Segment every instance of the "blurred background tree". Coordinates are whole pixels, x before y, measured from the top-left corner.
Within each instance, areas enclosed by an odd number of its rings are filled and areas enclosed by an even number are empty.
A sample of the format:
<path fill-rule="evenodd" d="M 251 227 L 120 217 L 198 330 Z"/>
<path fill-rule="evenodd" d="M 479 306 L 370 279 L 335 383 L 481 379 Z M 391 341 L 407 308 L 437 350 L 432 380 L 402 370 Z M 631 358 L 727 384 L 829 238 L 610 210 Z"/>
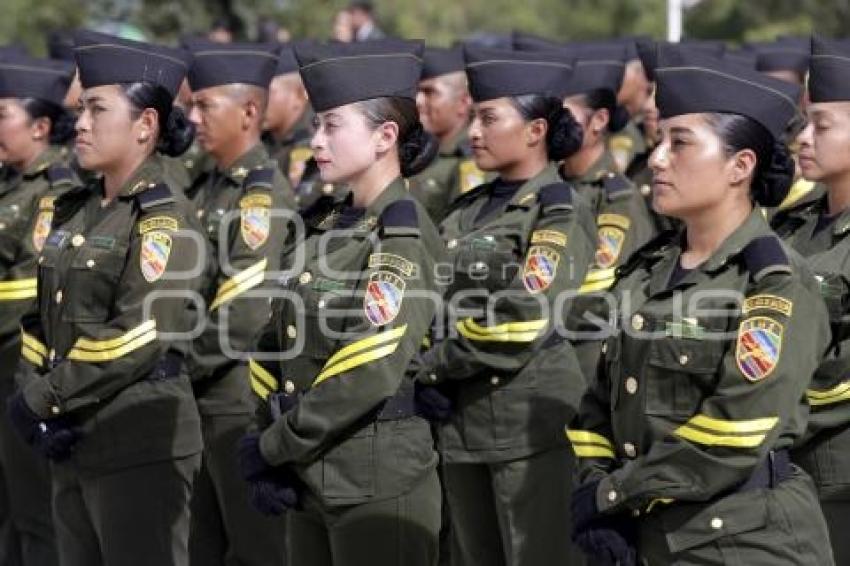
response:
<path fill-rule="evenodd" d="M 39 55 L 44 52 L 44 39 L 46 31 L 86 26 L 174 43 L 181 35 L 206 32 L 215 21 L 232 22 L 240 39 L 256 39 L 260 29 L 282 28 L 295 37 L 329 37 L 334 12 L 347 6 L 347 0 L 2 0 L 4 9 L 0 24 L 0 43 L 20 42 Z M 665 0 L 374 0 L 378 22 L 387 32 L 405 37 L 424 37 L 431 43 L 447 45 L 456 39 L 480 32 L 504 33 L 517 29 L 556 39 L 583 38 L 630 35 L 647 35 L 660 38 L 665 34 Z M 850 0 L 703 0 L 685 14 L 685 36 L 695 38 L 720 38 L 735 42 L 770 39 L 779 34 L 806 34 L 814 31 L 829 36 L 838 36 L 850 29 Z"/>

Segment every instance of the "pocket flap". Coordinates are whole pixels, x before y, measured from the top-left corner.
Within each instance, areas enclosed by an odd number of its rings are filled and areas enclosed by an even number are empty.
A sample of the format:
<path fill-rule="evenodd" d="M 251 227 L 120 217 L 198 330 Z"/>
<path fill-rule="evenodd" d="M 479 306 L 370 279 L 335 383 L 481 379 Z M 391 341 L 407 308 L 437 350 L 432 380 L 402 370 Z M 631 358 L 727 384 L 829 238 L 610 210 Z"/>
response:
<path fill-rule="evenodd" d="M 720 538 L 756 530 L 766 526 L 768 513 L 766 498 L 761 489 L 744 494 L 738 494 L 727 497 L 713 505 L 707 507 L 688 520 L 684 525 L 666 536 L 671 553 L 676 553 L 707 544 Z"/>

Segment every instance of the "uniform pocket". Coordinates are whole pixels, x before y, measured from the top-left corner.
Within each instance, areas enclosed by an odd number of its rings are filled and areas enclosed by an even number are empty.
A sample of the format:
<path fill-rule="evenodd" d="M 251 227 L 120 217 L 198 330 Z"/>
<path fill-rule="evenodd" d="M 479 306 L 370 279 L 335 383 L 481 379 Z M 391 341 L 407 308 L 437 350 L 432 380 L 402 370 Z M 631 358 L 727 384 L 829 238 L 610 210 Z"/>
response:
<path fill-rule="evenodd" d="M 725 343 L 718 341 L 705 341 L 684 339 L 666 338 L 649 342 L 648 366 L 645 378 L 646 386 L 646 413 L 651 415 L 672 416 L 691 416 L 696 412 L 702 399 L 713 391 L 725 350 Z"/>
<path fill-rule="evenodd" d="M 101 322 L 107 320 L 111 313 L 111 308 L 114 302 L 117 286 L 126 263 L 126 248 L 107 250 L 92 248 L 81 248 L 72 261 L 67 276 L 65 305 L 62 316 L 65 322 Z"/>
<path fill-rule="evenodd" d="M 323 457 L 321 461 L 322 471 L 322 493 L 325 498 L 338 499 L 355 499 L 374 496 L 376 491 L 376 426 L 373 422 L 329 450 Z"/>

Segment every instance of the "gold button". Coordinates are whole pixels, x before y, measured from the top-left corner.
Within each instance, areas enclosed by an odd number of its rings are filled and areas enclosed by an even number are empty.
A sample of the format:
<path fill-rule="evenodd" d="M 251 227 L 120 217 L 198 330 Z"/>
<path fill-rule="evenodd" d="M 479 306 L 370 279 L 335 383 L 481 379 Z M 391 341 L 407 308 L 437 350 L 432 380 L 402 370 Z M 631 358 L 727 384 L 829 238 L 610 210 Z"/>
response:
<path fill-rule="evenodd" d="M 322 188 L 322 192 L 326 195 L 330 195 L 332 194 L 334 190 L 334 186 L 330 183 L 325 183 Z"/>
<path fill-rule="evenodd" d="M 601 346 L 601 352 L 602 354 L 606 354 L 607 352 L 607 342 L 603 342 Z"/>
<path fill-rule="evenodd" d="M 287 336 L 291 339 L 295 339 L 297 335 L 297 330 L 295 326 L 291 325 L 288 325 L 286 331 Z"/>
<path fill-rule="evenodd" d="M 724 523 L 722 519 L 718 517 L 716 517 L 711 520 L 710 524 L 712 529 L 716 530 L 720 530 L 723 526 Z"/>
<path fill-rule="evenodd" d="M 6 226 L 6 224 L 4 223 L 0 223 L 0 230 L 5 230 Z"/>
<path fill-rule="evenodd" d="M 60 409 L 59 407 L 54 405 L 50 409 L 52 414 L 56 415 L 60 414 Z"/>
<path fill-rule="evenodd" d="M 500 381 L 499 377 L 495 376 L 493 376 L 490 381 L 493 386 L 498 386 L 500 382 Z"/>
<path fill-rule="evenodd" d="M 429 379 L 433 382 L 436 382 L 438 379 L 438 375 L 437 377 L 436 373 L 432 373 L 429 375 Z"/>
<path fill-rule="evenodd" d="M 82 234 L 77 234 L 72 237 L 71 243 L 73 247 L 80 247 L 85 242 L 85 238 Z"/>
<path fill-rule="evenodd" d="M 193 160 L 189 159 L 185 161 L 184 164 L 186 168 L 192 168 L 194 164 Z"/>
<path fill-rule="evenodd" d="M 448 241 L 447 246 L 448 249 L 454 249 L 457 247 L 458 243 L 456 239 L 452 239 Z"/>
<path fill-rule="evenodd" d="M 640 191 L 643 196 L 649 196 L 651 193 L 651 189 L 650 185 L 646 184 L 644 184 L 640 187 Z"/>
<path fill-rule="evenodd" d="M 51 348 L 49 352 L 49 361 L 53 362 L 54 360 L 55 362 L 56 354 L 56 350 Z"/>
<path fill-rule="evenodd" d="M 612 490 L 608 492 L 607 497 L 608 501 L 613 503 L 617 500 L 618 496 L 617 492 L 614 490 Z"/>
<path fill-rule="evenodd" d="M 628 377 L 626 380 L 625 385 L 626 390 L 629 394 L 633 395 L 637 392 L 638 388 L 638 382 L 636 378 L 632 377 Z"/>
<path fill-rule="evenodd" d="M 615 173 L 611 172 L 610 172 L 608 173 L 607 174 L 608 178 L 613 178 L 615 177 Z"/>
<path fill-rule="evenodd" d="M 437 186 L 437 182 L 433 179 L 428 179 L 427 181 L 427 185 L 432 188 Z"/>
<path fill-rule="evenodd" d="M 487 269 L 486 263 L 482 262 L 475 262 L 472 266 L 474 270 L 479 271 L 483 271 Z"/>
<path fill-rule="evenodd" d="M 40 265 L 43 264 L 44 261 L 44 257 L 42 256 L 40 256 L 38 260 L 38 264 Z"/>
<path fill-rule="evenodd" d="M 633 443 L 627 442 L 623 446 L 625 454 L 630 458 L 634 458 L 636 455 L 636 448 Z"/>
<path fill-rule="evenodd" d="M 58 290 L 56 293 L 55 297 L 55 301 L 57 304 L 61 304 L 63 299 L 63 294 L 62 290 Z"/>
<path fill-rule="evenodd" d="M 304 272 L 299 276 L 299 280 L 300 284 L 305 285 L 311 282 L 312 278 L 312 274 L 309 272 Z"/>
<path fill-rule="evenodd" d="M 284 384 L 284 392 L 289 395 L 293 394 L 295 391 L 295 385 L 291 380 L 287 380 Z"/>
<path fill-rule="evenodd" d="M 320 300 L 317 305 L 318 307 L 318 308 L 322 309 L 326 307 L 326 301 L 324 300 Z"/>
<path fill-rule="evenodd" d="M 95 260 L 91 259 L 89 259 L 88 261 L 87 259 L 86 266 L 89 268 L 93 268 L 96 264 Z"/>
<path fill-rule="evenodd" d="M 202 218 L 204 215 L 204 210 L 200 209 L 196 211 L 196 214 L 197 218 Z"/>
<path fill-rule="evenodd" d="M 636 314 L 632 316 L 631 322 L 633 329 L 639 331 L 643 329 L 645 322 L 644 318 L 640 314 Z"/>
<path fill-rule="evenodd" d="M 679 358 L 679 363 L 684 366 L 685 365 L 689 362 L 689 358 L 687 354 L 682 354 Z"/>

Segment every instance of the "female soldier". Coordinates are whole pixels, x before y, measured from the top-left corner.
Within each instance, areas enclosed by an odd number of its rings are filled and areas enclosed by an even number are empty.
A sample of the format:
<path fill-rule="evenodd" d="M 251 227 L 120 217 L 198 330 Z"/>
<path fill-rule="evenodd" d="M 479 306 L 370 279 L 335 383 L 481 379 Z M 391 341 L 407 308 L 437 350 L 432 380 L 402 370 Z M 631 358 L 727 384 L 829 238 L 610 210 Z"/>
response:
<path fill-rule="evenodd" d="M 4 402 L 14 391 L 14 369 L 20 356 L 20 318 L 33 306 L 36 293 L 36 262 L 50 228 L 53 200 L 76 183 L 63 153 L 63 147 L 74 135 L 73 119 L 61 106 L 74 73 L 74 67 L 64 63 L 9 55 L 0 62 L 0 159 L 13 175 L 0 183 L 0 365 L 7 371 L 0 379 L 0 393 Z M 50 482 L 47 462 L 31 451 L 12 430 L 4 417 L 0 422 L 0 458 L 9 490 L 10 513 L 19 542 L 21 564 L 57 564 L 57 559 L 50 507 Z"/>
<path fill-rule="evenodd" d="M 292 277 L 282 276 L 284 298 L 274 302 L 271 322 L 260 338 L 259 352 L 249 364 L 252 387 L 267 402 L 260 413 L 259 432 L 245 436 L 239 446 L 244 478 L 251 483 L 254 503 L 264 512 L 278 514 L 288 507 L 297 507 L 287 514 L 288 563 L 302 565 L 436 565 L 440 510 L 440 492 L 436 472 L 436 456 L 428 422 L 413 414 L 413 383 L 404 374 L 427 333 L 436 308 L 434 266 L 443 245 L 424 208 L 408 195 L 403 179 L 423 169 L 436 152 L 418 120 L 415 97 L 422 64 L 420 43 L 394 41 L 295 47 L 302 77 L 318 119 L 311 145 L 324 182 L 349 184 L 351 196 L 338 206 L 327 196 L 306 213 L 306 238 L 290 257 Z"/>
<path fill-rule="evenodd" d="M 821 183 L 827 193 L 781 212 L 775 217 L 773 225 L 779 235 L 808 260 L 821 284 L 821 292 L 826 301 L 832 330 L 832 339 L 807 394 L 811 409 L 807 439 L 804 445 L 793 457 L 814 479 L 830 531 L 833 549 L 837 564 L 850 563 L 850 544 L 844 531 L 850 506 L 850 402 L 847 368 L 850 361 L 848 354 L 849 326 L 846 318 L 850 297 L 850 237 L 850 142 L 850 84 L 847 73 L 850 68 L 850 49 L 844 44 L 815 38 L 808 86 L 811 103 L 807 108 L 808 124 L 798 137 L 800 166 L 805 180 Z"/>
<path fill-rule="evenodd" d="M 453 401 L 455 411 L 438 429 L 448 507 L 451 515 L 453 564 L 533 565 L 548 563 L 570 564 L 570 541 L 560 533 L 569 516 L 569 492 L 573 461 L 561 429 L 576 413 L 584 384 L 571 346 L 561 339 L 561 314 L 571 302 L 561 296 L 575 291 L 585 276 L 593 249 L 594 225 L 586 202 L 558 177 L 556 161 L 579 148 L 581 130 L 562 104 L 561 94 L 573 68 L 559 55 L 469 48 L 466 53 L 467 72 L 475 105 L 469 135 L 478 168 L 498 174 L 497 179 L 463 195 L 440 226 L 451 257 L 452 272 L 447 277 L 447 335 L 427 353 L 419 379 L 435 385 Z"/>
<path fill-rule="evenodd" d="M 182 371 L 180 332 L 187 330 L 187 299 L 192 291 L 189 278 L 197 276 L 198 237 L 188 228 L 183 198 L 162 181 L 164 172 L 159 152 L 177 155 L 191 142 L 192 130 L 171 103 L 187 68 L 182 52 L 90 32 L 77 34 L 75 53 L 83 87 L 82 106 L 76 125 L 76 153 L 83 168 L 103 173 L 103 178 L 90 187 L 75 187 L 56 200 L 52 228 L 38 259 L 38 310 L 22 320 L 22 362 L 18 378 L 19 391 L 9 401 L 8 411 L 13 425 L 27 442 L 52 460 L 53 505 L 58 549 L 64 565 L 186 565 L 191 480 L 199 465 L 200 435 L 199 420 L 188 379 Z"/>
<path fill-rule="evenodd" d="M 673 46 L 659 48 L 656 97 L 662 120 L 660 143 L 652 155 L 654 208 L 683 221 L 684 233 L 650 242 L 620 269 L 614 288 L 620 301 L 622 329 L 606 342 L 597 380 L 583 400 L 579 427 L 566 431 L 580 462 L 582 484 L 573 495 L 574 537 L 590 554 L 626 565 L 635 563 L 635 551 L 644 564 L 832 565 L 824 520 L 808 475 L 790 464 L 787 450 L 803 431 L 805 419 L 804 393 L 828 335 L 827 317 L 814 279 L 799 256 L 784 248 L 752 201 L 773 206 L 787 194 L 794 167 L 780 136 L 796 111 L 796 87 L 710 57 L 678 50 Z"/>

